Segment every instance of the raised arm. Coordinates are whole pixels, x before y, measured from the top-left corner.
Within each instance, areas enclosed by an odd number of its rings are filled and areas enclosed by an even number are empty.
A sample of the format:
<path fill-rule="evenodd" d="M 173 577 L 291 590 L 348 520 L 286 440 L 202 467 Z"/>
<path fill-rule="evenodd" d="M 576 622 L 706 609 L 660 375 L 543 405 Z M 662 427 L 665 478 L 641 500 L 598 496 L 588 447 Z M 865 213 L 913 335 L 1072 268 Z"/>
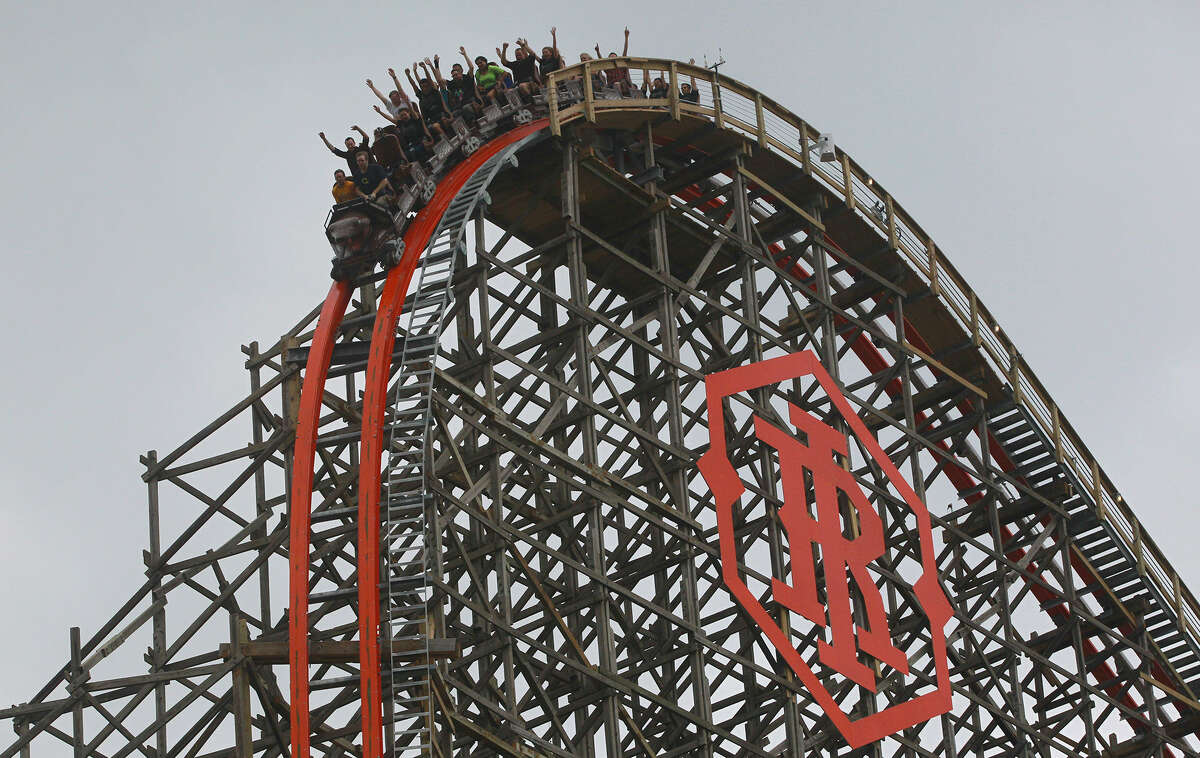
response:
<path fill-rule="evenodd" d="M 389 75 L 393 81 L 395 90 L 407 107 L 411 102 L 400 82 L 398 76 L 393 68 L 389 68 L 388 71 Z"/>
<path fill-rule="evenodd" d="M 624 30 L 624 45 L 623 49 L 622 56 L 628 56 L 629 52 L 629 41 L 630 31 L 627 26 Z"/>
<path fill-rule="evenodd" d="M 357 125 L 350 127 L 359 133 L 361 137 L 360 147 L 364 149 L 369 149 L 370 136 L 362 129 Z"/>
<path fill-rule="evenodd" d="M 390 122 L 394 124 L 398 124 L 399 120 L 386 111 L 382 109 L 378 106 L 373 106 L 376 112 Z"/>
<path fill-rule="evenodd" d="M 445 88 L 447 85 L 440 69 L 440 56 L 435 55 L 431 64 L 429 58 L 426 58 L 424 62 L 431 67 L 436 81 L 439 88 Z"/>
<path fill-rule="evenodd" d="M 465 60 L 466 62 L 466 75 L 473 77 L 474 71 L 473 63 L 464 46 L 460 46 L 459 51 Z"/>
<path fill-rule="evenodd" d="M 694 75 L 690 75 L 690 85 L 693 92 L 697 91 L 696 90 L 696 81 Z M 695 65 L 695 61 L 694 57 L 689 59 L 689 64 L 693 66 Z"/>
<path fill-rule="evenodd" d="M 385 106 L 389 104 L 388 100 L 376 87 L 373 83 L 371 79 L 367 79 L 366 84 L 377 97 L 379 100 L 385 104 Z"/>
<path fill-rule="evenodd" d="M 496 51 L 497 55 L 502 65 L 508 66 L 510 63 L 506 55 L 509 44 L 508 42 L 504 42 L 502 48 L 497 46 Z"/>
<path fill-rule="evenodd" d="M 601 58 L 603 57 L 599 47 L 598 43 L 599 42 L 595 43 L 594 47 L 596 54 L 597 59 Z"/>
<path fill-rule="evenodd" d="M 556 27 L 551 27 L 552 43 L 552 49 L 555 56 L 561 60 L 561 54 L 558 48 L 557 42 L 556 31 Z"/>
<path fill-rule="evenodd" d="M 329 150 L 332 152 L 337 153 L 338 149 L 333 145 L 329 142 L 324 132 L 320 132 L 319 135 L 321 139 Z"/>
<path fill-rule="evenodd" d="M 532 57 L 535 61 L 540 63 L 541 59 L 528 44 L 527 39 L 523 38 L 518 38 L 516 42 L 526 53 L 527 55 Z"/>
<path fill-rule="evenodd" d="M 412 69 L 406 67 L 405 72 L 406 78 L 413 90 L 415 96 L 419 99 L 421 92 L 413 76 Z M 415 62 L 413 65 L 413 69 L 417 68 Z"/>

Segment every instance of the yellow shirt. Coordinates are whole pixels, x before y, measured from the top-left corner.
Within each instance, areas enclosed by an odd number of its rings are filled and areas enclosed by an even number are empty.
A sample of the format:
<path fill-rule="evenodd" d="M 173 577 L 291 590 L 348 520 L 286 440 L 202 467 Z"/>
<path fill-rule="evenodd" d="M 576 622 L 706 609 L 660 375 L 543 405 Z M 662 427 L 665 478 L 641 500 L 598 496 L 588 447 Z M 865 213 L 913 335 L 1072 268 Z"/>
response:
<path fill-rule="evenodd" d="M 357 197 L 359 193 L 355 182 L 347 178 L 344 182 L 336 182 L 331 190 L 336 203 L 344 203 Z"/>

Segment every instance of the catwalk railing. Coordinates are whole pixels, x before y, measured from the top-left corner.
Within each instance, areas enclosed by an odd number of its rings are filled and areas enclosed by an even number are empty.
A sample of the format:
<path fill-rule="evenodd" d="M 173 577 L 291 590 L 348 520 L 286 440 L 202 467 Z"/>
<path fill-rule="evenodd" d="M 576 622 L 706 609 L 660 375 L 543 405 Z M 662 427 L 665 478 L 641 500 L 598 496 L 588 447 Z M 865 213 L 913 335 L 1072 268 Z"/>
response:
<path fill-rule="evenodd" d="M 1006 378 L 1014 398 L 1052 443 L 1059 462 L 1066 467 L 1093 502 L 1097 518 L 1116 535 L 1146 577 L 1175 612 L 1181 631 L 1194 637 L 1200 636 L 1200 605 L 1110 480 L 995 318 L 929 236 L 901 205 L 842 149 L 834 147 L 833 160 L 822 160 L 816 151 L 820 132 L 779 104 L 738 81 L 699 66 L 666 59 L 625 57 L 586 61 L 551 73 L 548 86 L 551 131 L 558 136 L 564 124 L 581 119 L 593 122 L 603 110 L 664 110 L 676 118 L 686 114 L 712 120 L 717 127 L 742 134 L 796 166 L 844 201 L 847 207 L 879 233 L 908 263 L 957 322 L 998 375 Z M 626 89 L 604 87 L 597 91 L 595 73 L 616 68 L 628 71 L 630 84 Z M 579 80 L 582 99 L 563 102 L 559 94 L 571 80 Z M 692 103 L 680 97 L 680 84 L 691 83 L 699 97 Z M 649 97 L 654 78 L 662 78 L 666 97 Z"/>

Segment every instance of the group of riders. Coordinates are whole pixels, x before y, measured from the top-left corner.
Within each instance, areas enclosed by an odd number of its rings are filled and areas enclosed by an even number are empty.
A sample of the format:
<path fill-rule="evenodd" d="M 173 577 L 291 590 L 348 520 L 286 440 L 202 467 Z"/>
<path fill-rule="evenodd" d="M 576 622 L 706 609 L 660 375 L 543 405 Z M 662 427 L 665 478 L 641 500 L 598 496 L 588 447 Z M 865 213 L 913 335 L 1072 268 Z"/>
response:
<path fill-rule="evenodd" d="M 403 71 L 414 97 L 410 99 L 394 69 L 387 69 L 395 87 L 385 96 L 369 78 L 365 82 L 384 107 L 374 106 L 375 111 L 390 123 L 374 130 L 373 138 L 357 125 L 352 128 L 360 138 L 346 137 L 343 150 L 330 143 L 323 131 L 319 136 L 332 153 L 346 160 L 347 170 L 337 169 L 332 194 L 338 204 L 361 198 L 387 203 L 414 177 L 413 164 L 420 164 L 431 158 L 439 141 L 453 138 L 457 125 L 481 123 L 486 118 L 490 105 L 498 109 L 512 102 L 532 103 L 541 94 L 550 74 L 566 66 L 558 47 L 556 28 L 551 28 L 551 45 L 542 47 L 540 56 L 524 38 L 517 38 L 511 60 L 507 41 L 495 50 L 499 64 L 482 55 L 472 58 L 463 46 L 458 49 L 465 63 L 453 63 L 447 79 L 442 70 L 440 55 L 415 62 Z M 593 89 L 618 92 L 623 98 L 638 95 L 654 98 L 667 98 L 670 86 L 660 76 L 635 88 L 626 67 L 616 66 L 591 72 Z M 694 80 L 680 86 L 679 99 L 684 102 L 698 102 L 699 96 Z M 629 28 L 625 29 L 622 56 L 628 56 Z M 580 54 L 580 62 L 595 59 L 587 52 Z M 596 59 L 601 57 L 599 44 L 595 45 Z"/>

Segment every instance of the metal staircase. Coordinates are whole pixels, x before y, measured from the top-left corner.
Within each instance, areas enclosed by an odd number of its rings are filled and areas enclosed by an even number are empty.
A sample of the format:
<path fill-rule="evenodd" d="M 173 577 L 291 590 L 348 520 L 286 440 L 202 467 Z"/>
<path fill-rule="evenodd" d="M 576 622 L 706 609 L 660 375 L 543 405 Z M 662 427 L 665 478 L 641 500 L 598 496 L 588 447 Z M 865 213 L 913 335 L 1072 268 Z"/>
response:
<path fill-rule="evenodd" d="M 385 685 L 385 714 L 391 755 L 398 757 L 432 754 L 434 736 L 431 680 L 435 664 L 430 648 L 433 624 L 431 587 L 428 578 L 432 556 L 430 549 L 436 512 L 428 480 L 431 476 L 428 443 L 431 426 L 431 392 L 439 339 L 447 310 L 453 299 L 453 275 L 465 254 L 463 243 L 466 225 L 487 200 L 486 188 L 501 169 L 516 164 L 515 153 L 538 134 L 514 144 L 490 159 L 467 181 L 446 210 L 415 275 L 416 286 L 405 303 L 406 326 L 398 336 L 400 357 L 392 389 L 383 498 L 381 554 L 384 565 L 382 592 Z"/>
<path fill-rule="evenodd" d="M 989 429 L 1015 467 L 1010 472 L 1035 490 L 1045 492 L 1063 505 L 1068 515 L 1071 544 L 1082 559 L 1078 568 L 1094 575 L 1084 589 L 1090 592 L 1107 593 L 1125 609 L 1111 614 L 1112 626 L 1126 628 L 1131 637 L 1145 630 L 1148 645 L 1156 652 L 1160 669 L 1155 675 L 1192 698 L 1200 688 L 1200 653 L 1190 635 L 1185 634 L 1170 601 L 1147 576 L 1147 570 L 1112 529 L 1109 521 L 1097 517 L 1097 505 L 1082 482 L 1075 481 L 1069 466 L 1062 465 L 1050 440 L 1030 418 L 1024 406 L 1016 404 L 989 419 Z M 1004 522 L 1035 513 L 1039 506 L 1032 504 L 1017 507 Z M 1171 702 L 1171 698 L 1163 697 L 1159 705 Z"/>

